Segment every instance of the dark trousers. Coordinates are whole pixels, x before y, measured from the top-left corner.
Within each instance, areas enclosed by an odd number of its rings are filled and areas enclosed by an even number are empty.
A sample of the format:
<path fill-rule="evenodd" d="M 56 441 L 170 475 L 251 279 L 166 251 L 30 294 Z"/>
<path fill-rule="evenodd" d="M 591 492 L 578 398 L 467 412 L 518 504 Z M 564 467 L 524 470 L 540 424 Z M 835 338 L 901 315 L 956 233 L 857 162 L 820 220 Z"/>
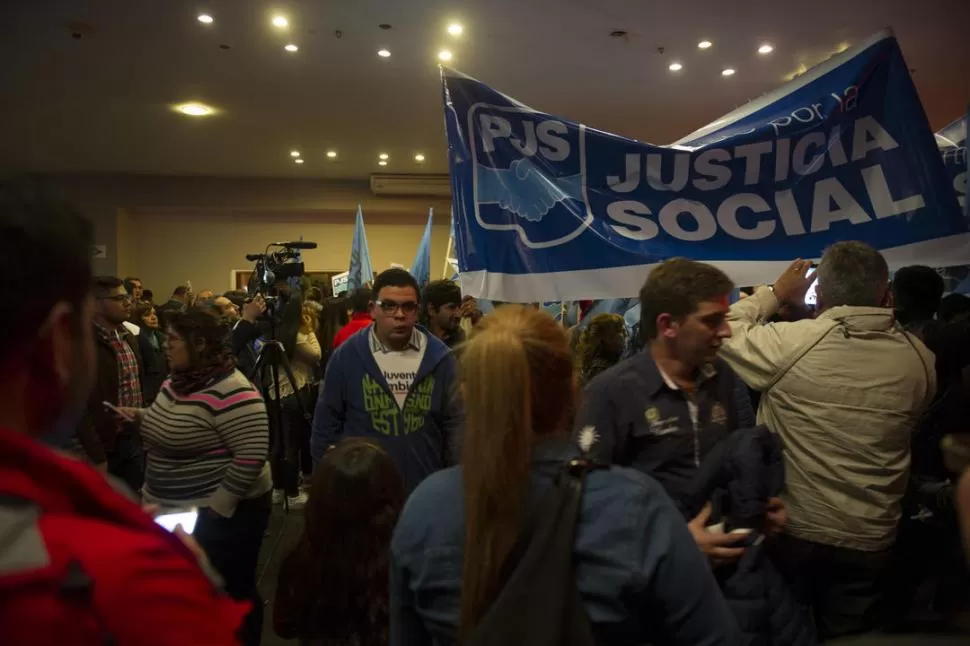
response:
<path fill-rule="evenodd" d="M 107 453 L 107 460 L 108 472 L 112 475 L 126 483 L 133 492 L 140 492 L 144 482 L 145 456 L 140 435 L 135 430 L 124 430 L 116 436 L 116 442 L 113 450 Z"/>
<path fill-rule="evenodd" d="M 820 642 L 838 637 L 866 632 L 879 628 L 883 621 L 883 604 L 886 577 L 891 558 L 891 550 L 868 552 L 819 544 L 785 535 L 780 537 L 773 550 L 775 564 L 802 605 L 812 610 Z"/>
<path fill-rule="evenodd" d="M 304 395 L 300 394 L 282 398 L 281 429 L 273 434 L 271 467 L 275 489 L 283 489 L 288 497 L 299 495 L 299 474 L 309 475 L 312 470 L 312 459 L 310 455 L 310 425 L 303 415 L 298 398 Z M 276 423 L 271 419 L 271 425 Z"/>
<path fill-rule="evenodd" d="M 205 551 L 212 565 L 224 580 L 226 591 L 233 599 L 252 602 L 252 608 L 245 618 L 240 631 L 240 638 L 242 646 L 258 646 L 261 639 L 263 623 L 263 602 L 258 590 L 256 573 L 261 546 L 268 525 L 272 504 L 271 495 L 268 493 L 257 498 L 240 501 L 232 518 L 225 518 L 208 509 L 200 512 L 194 534 L 195 539 Z"/>

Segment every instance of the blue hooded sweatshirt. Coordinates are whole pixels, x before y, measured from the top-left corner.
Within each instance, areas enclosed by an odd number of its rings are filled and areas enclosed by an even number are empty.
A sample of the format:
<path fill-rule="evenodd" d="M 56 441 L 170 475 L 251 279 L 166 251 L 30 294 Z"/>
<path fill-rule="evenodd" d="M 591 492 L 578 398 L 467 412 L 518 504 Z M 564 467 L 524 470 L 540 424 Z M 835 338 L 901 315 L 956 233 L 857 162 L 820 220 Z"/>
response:
<path fill-rule="evenodd" d="M 311 451 L 314 462 L 319 462 L 327 448 L 345 437 L 360 437 L 375 440 L 393 457 L 409 493 L 430 474 L 454 463 L 455 442 L 463 420 L 463 413 L 457 394 L 457 362 L 445 344 L 422 328 L 427 344 L 423 357 L 403 407 L 399 407 L 371 351 L 369 341 L 370 327 L 353 335 L 336 350 L 329 360 L 313 420 Z"/>

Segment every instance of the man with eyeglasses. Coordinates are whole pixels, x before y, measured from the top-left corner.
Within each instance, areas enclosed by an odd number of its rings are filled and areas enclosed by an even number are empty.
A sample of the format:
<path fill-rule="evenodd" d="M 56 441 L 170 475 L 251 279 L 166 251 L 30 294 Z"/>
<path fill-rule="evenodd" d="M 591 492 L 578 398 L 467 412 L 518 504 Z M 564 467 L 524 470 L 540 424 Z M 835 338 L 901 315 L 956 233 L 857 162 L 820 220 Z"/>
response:
<path fill-rule="evenodd" d="M 317 463 L 327 448 L 345 437 L 365 437 L 376 441 L 393 456 L 409 492 L 426 477 L 453 462 L 453 443 L 462 422 L 462 411 L 457 395 L 457 362 L 444 343 L 417 324 L 419 312 L 419 291 L 417 281 L 405 269 L 393 268 L 381 273 L 374 281 L 370 309 L 373 324 L 356 332 L 337 348 L 329 361 L 314 418 L 311 452 Z"/>
<path fill-rule="evenodd" d="M 78 439 L 88 456 L 97 466 L 122 480 L 135 492 L 141 489 L 144 473 L 144 455 L 137 429 L 110 409 L 105 403 L 121 408 L 141 408 L 143 404 L 141 382 L 142 363 L 136 340 L 123 325 L 131 315 L 132 303 L 122 280 L 116 277 L 104 276 L 94 279 L 94 321 L 96 348 L 96 382 L 78 432 Z"/>

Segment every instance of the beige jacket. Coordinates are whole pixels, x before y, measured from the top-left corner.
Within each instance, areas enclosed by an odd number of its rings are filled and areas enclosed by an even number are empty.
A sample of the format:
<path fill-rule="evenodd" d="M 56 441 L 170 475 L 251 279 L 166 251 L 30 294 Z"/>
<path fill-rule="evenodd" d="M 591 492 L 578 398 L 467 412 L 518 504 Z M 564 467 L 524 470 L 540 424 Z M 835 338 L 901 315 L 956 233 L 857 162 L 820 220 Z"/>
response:
<path fill-rule="evenodd" d="M 792 323 L 764 324 L 780 306 L 771 290 L 762 286 L 755 294 L 732 305 L 729 317 L 732 333 L 720 354 L 749 386 L 763 392 L 757 419 L 782 438 L 787 482 L 782 496 L 789 511 L 789 533 L 798 538 L 824 544 L 866 551 L 886 550 L 893 544 L 909 473 L 911 432 L 936 391 L 935 356 L 915 337 L 899 328 L 890 309 L 845 306 L 833 308 L 813 319 Z"/>

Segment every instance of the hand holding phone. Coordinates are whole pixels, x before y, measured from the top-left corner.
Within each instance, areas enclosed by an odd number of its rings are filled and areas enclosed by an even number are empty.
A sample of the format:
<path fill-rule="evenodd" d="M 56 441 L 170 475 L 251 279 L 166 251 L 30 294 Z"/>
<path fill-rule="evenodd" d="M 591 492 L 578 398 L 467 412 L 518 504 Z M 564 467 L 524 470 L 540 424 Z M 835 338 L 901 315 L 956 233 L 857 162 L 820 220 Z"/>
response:
<path fill-rule="evenodd" d="M 198 517 L 198 510 L 195 508 L 187 510 L 175 511 L 158 515 L 154 519 L 157 524 L 171 532 L 175 532 L 179 528 L 187 534 L 193 534 Z"/>
<path fill-rule="evenodd" d="M 107 401 L 103 401 L 102 403 L 105 408 L 112 411 L 120 418 L 128 422 L 133 423 L 137 421 L 137 416 L 131 414 L 131 413 L 116 406 Z"/>
<path fill-rule="evenodd" d="M 809 306 L 815 306 L 817 303 L 817 295 L 818 279 L 816 277 L 807 291 L 804 299 L 804 303 Z M 817 265 L 811 267 L 806 274 L 806 277 L 812 276 L 817 271 Z"/>

